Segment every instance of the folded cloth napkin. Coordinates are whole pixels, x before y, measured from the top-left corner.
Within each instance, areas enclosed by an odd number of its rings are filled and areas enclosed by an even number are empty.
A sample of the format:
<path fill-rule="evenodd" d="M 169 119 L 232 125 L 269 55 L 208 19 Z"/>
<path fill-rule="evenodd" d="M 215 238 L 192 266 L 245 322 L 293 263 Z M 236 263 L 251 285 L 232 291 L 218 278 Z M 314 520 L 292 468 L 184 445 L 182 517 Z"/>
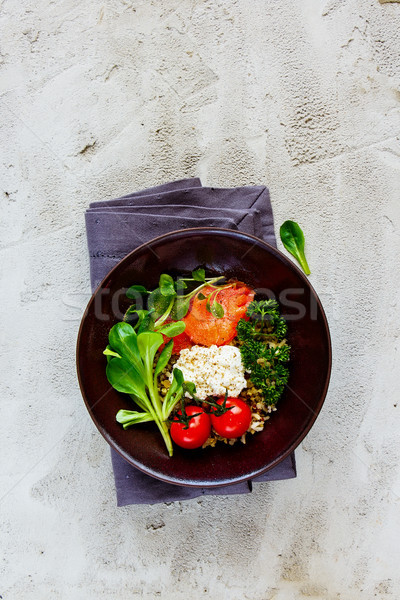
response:
<path fill-rule="evenodd" d="M 155 237 L 177 229 L 204 226 L 210 226 L 239 230 L 252 234 L 276 246 L 273 224 L 273 218 L 268 189 L 263 186 L 253 186 L 234 188 L 203 188 L 199 178 L 176 181 L 137 192 L 112 200 L 91 203 L 85 215 L 90 263 L 91 285 L 93 291 L 112 268 L 133 249 Z M 150 504 L 183 500 L 205 495 L 223 495 L 249 493 L 252 489 L 252 481 L 215 488 L 192 488 L 166 483 L 145 474 L 131 466 L 118 453 L 111 449 L 113 470 L 115 479 L 118 506 L 133 504 Z M 294 452 L 275 468 L 256 478 L 253 482 L 270 481 L 297 477 Z"/>

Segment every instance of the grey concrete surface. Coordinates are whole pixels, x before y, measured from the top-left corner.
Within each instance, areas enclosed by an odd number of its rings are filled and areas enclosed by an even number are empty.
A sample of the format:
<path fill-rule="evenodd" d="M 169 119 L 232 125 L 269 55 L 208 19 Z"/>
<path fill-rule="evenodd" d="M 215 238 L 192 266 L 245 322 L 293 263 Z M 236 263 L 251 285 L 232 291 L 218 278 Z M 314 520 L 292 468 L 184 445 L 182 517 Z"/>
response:
<path fill-rule="evenodd" d="M 0 1 L 1 224 L 2 335 L 1 536 L 0 596 L 5 600 L 192 599 L 251 600 L 397 600 L 400 596 L 399 565 L 400 486 L 399 451 L 399 330 L 400 5 L 373 0 L 231 0 L 116 0 Z M 76 380 L 74 351 L 79 320 L 89 292 L 83 212 L 90 201 L 112 197 L 172 179 L 199 175 L 205 184 L 220 186 L 268 184 L 277 226 L 288 217 L 300 222 L 306 234 L 311 280 L 325 305 L 333 337 L 334 364 L 330 390 L 320 417 L 298 451 L 298 479 L 257 486 L 249 497 L 204 498 L 184 503 L 116 509 L 108 448 L 85 411 Z"/>

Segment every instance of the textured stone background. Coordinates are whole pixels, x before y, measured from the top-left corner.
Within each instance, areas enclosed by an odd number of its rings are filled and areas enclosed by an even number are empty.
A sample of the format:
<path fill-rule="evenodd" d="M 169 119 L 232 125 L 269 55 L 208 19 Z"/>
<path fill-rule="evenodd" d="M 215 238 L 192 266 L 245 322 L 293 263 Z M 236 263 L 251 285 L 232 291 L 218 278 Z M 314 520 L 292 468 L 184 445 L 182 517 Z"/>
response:
<path fill-rule="evenodd" d="M 1 227 L 2 327 L 1 543 L 4 553 L 1 564 L 0 595 L 4 600 L 193 599 L 216 597 L 225 600 L 371 600 L 399 600 L 399 553 L 399 310 L 400 26 L 400 5 L 368 0 L 231 0 L 103 0 L 0 0 Z M 299 479 L 256 486 L 252 496 L 208 498 L 168 505 L 116 509 L 108 448 L 93 426 L 83 405 L 75 376 L 74 351 L 78 323 L 89 292 L 83 212 L 91 200 L 108 198 L 176 178 L 198 175 L 211 185 L 269 184 L 277 226 L 288 217 L 297 220 L 305 229 L 312 282 L 323 301 L 331 325 L 334 354 L 332 383 L 322 413 L 298 452 Z"/>

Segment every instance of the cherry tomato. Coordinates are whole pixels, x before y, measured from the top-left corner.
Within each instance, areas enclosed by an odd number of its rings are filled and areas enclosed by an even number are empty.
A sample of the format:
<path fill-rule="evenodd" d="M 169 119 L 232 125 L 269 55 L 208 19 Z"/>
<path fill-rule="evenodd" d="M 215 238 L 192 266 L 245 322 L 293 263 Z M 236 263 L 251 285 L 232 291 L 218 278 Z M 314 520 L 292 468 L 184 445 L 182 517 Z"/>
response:
<path fill-rule="evenodd" d="M 252 414 L 249 405 L 239 398 L 227 398 L 226 403 L 226 407 L 233 407 L 221 416 L 217 416 L 211 413 L 211 423 L 216 433 L 225 438 L 236 438 L 242 436 L 247 430 L 251 422 Z M 220 398 L 217 402 L 218 404 L 222 404 L 225 398 Z"/>
<path fill-rule="evenodd" d="M 183 448 L 190 449 L 201 447 L 209 437 L 211 432 L 211 423 L 209 415 L 200 407 L 196 406 L 187 406 L 185 409 L 188 416 L 198 414 L 198 416 L 191 418 L 187 429 L 183 423 L 173 422 L 170 429 L 170 434 L 174 442 Z M 181 414 L 179 410 L 177 414 Z"/>

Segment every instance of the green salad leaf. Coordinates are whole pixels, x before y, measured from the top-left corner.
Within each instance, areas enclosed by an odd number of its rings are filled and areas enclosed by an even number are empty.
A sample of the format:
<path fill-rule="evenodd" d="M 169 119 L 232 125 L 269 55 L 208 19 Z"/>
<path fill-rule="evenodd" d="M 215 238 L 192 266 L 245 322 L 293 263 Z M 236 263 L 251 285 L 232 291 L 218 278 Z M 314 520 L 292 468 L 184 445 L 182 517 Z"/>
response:
<path fill-rule="evenodd" d="M 157 362 L 157 364 L 154 372 L 154 376 L 156 377 L 161 373 L 168 363 L 171 357 L 173 348 L 173 340 L 171 339 L 164 347 Z"/>
<path fill-rule="evenodd" d="M 170 275 L 166 274 L 162 274 L 160 277 L 159 284 L 159 288 L 162 295 L 168 297 L 177 295 L 176 294 L 176 292 L 173 279 Z"/>
<path fill-rule="evenodd" d="M 285 248 L 296 258 L 306 275 L 310 275 L 310 270 L 304 252 L 305 241 L 303 232 L 299 225 L 295 222 L 287 219 L 280 228 L 280 237 Z"/>
<path fill-rule="evenodd" d="M 124 358 L 113 358 L 107 365 L 106 370 L 106 374 L 109 381 L 116 390 L 123 393 L 132 394 L 140 397 L 145 396 L 146 392 L 145 384 L 142 373 L 139 372 L 130 361 Z"/>
<path fill-rule="evenodd" d="M 157 330 L 159 332 L 166 336 L 171 338 L 176 336 L 179 335 L 184 332 L 185 328 L 185 323 L 182 321 L 175 321 L 177 322 L 172 322 L 162 326 L 162 327 Z"/>
<path fill-rule="evenodd" d="M 126 292 L 126 296 L 131 299 L 136 299 L 138 295 L 139 294 L 147 294 L 149 293 L 144 286 L 140 285 L 133 285 L 128 288 Z"/>
<path fill-rule="evenodd" d="M 192 278 L 196 281 L 206 282 L 205 274 L 205 270 L 201 268 L 198 268 L 192 272 Z"/>
<path fill-rule="evenodd" d="M 160 288 L 157 288 L 151 292 L 148 298 L 148 309 L 152 311 L 152 316 L 154 321 L 156 321 L 164 316 L 168 309 L 170 313 L 171 298 L 162 294 Z"/>
<path fill-rule="evenodd" d="M 190 297 L 178 296 L 175 300 L 174 304 L 169 315 L 171 319 L 175 320 L 179 320 L 184 318 L 189 311 L 190 303 Z"/>

